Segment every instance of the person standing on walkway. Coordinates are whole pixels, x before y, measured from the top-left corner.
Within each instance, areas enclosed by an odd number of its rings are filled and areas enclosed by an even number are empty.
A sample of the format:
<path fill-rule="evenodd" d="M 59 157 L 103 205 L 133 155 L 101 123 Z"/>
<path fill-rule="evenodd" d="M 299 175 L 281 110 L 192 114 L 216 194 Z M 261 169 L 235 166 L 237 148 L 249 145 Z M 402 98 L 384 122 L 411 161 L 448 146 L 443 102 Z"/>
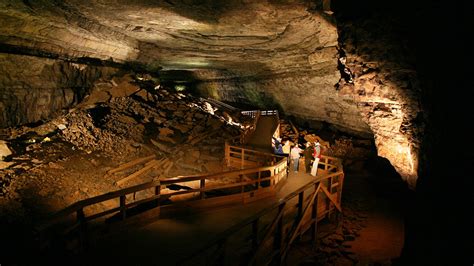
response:
<path fill-rule="evenodd" d="M 290 154 L 291 148 L 290 141 L 288 140 L 286 140 L 285 143 L 282 148 L 283 152 L 283 155 L 287 157 L 287 163 L 289 166 L 290 162 Z"/>
<path fill-rule="evenodd" d="M 290 154 L 291 160 L 292 158 L 294 168 L 294 172 L 298 172 L 298 170 L 300 154 L 303 151 L 299 148 L 298 143 L 295 143 L 295 146 L 291 149 Z"/>
<path fill-rule="evenodd" d="M 285 143 L 282 148 L 284 154 L 285 154 L 289 155 L 291 148 L 290 141 L 288 140 L 286 140 Z"/>
<path fill-rule="evenodd" d="M 306 173 L 310 173 L 311 171 L 311 166 L 312 168 L 311 162 L 313 158 L 312 156 L 314 149 L 314 148 L 309 141 L 308 143 L 307 141 L 306 145 L 306 149 L 305 147 L 304 153 L 305 167 Z"/>
<path fill-rule="evenodd" d="M 311 171 L 311 173 L 312 176 L 316 176 L 317 174 L 318 167 L 319 161 L 321 157 L 321 146 L 318 140 L 317 142 L 316 140 L 313 154 L 314 160 Z"/>
<path fill-rule="evenodd" d="M 278 138 L 272 137 L 272 143 L 275 155 L 276 154 L 281 154 L 283 153 L 281 141 L 281 138 Z"/>

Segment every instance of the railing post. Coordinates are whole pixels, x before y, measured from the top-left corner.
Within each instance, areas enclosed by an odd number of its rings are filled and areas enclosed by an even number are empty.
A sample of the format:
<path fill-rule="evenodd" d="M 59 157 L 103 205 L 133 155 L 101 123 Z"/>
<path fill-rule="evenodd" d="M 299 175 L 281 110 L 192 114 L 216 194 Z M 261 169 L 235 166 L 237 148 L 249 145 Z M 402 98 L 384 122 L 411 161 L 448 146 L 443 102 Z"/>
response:
<path fill-rule="evenodd" d="M 256 188 L 258 190 L 260 188 L 261 184 L 261 171 L 259 171 L 258 174 L 258 179 L 256 180 L 258 180 Z"/>
<path fill-rule="evenodd" d="M 241 152 L 241 169 L 244 169 L 244 160 L 245 162 L 244 157 L 245 155 L 245 151 L 242 147 Z"/>
<path fill-rule="evenodd" d="M 126 218 L 126 197 L 125 195 L 121 195 L 120 198 L 120 213 L 122 220 L 125 220 Z"/>
<path fill-rule="evenodd" d="M 298 216 L 296 216 L 300 219 L 302 215 L 303 209 L 304 193 L 304 191 L 301 191 L 298 195 L 298 206 L 297 204 L 298 212 Z"/>
<path fill-rule="evenodd" d="M 318 204 L 319 200 L 318 201 L 319 195 L 316 195 L 313 203 L 312 212 L 312 220 L 313 222 L 311 228 L 311 237 L 313 245 L 314 246 L 316 246 L 317 240 L 317 232 L 318 216 L 317 212 L 318 208 Z"/>
<path fill-rule="evenodd" d="M 202 178 L 200 181 L 200 199 L 204 199 L 205 197 L 205 192 L 203 190 L 205 187 L 205 178 Z"/>
<path fill-rule="evenodd" d="M 342 195 L 342 191 L 344 178 L 344 173 L 343 171 L 339 177 L 339 185 L 337 189 L 338 193 L 338 202 L 342 207 L 341 199 Z M 342 215 L 342 213 L 338 213 L 337 216 L 337 226 L 339 226 L 341 221 Z"/>
<path fill-rule="evenodd" d="M 338 196 L 338 203 L 341 204 L 342 191 L 344 178 L 344 172 L 342 172 L 339 178 Z"/>
<path fill-rule="evenodd" d="M 283 244 L 284 237 L 283 236 L 283 219 L 284 215 L 281 215 L 281 216 L 278 221 L 276 230 L 275 231 L 275 238 L 274 247 L 277 251 L 278 249 L 278 254 L 277 261 L 279 262 L 281 261 Z M 279 212 L 283 212 L 284 210 L 285 205 L 283 202 L 279 207 Z"/>
<path fill-rule="evenodd" d="M 155 185 L 155 190 L 154 192 L 156 193 L 154 193 L 156 196 L 161 196 L 161 182 L 156 186 Z M 156 200 L 157 208 L 160 208 L 160 197 L 158 197 Z"/>
<path fill-rule="evenodd" d="M 227 141 L 225 141 L 225 147 L 224 152 L 225 150 L 224 159 L 226 168 L 227 167 L 229 167 L 229 154 L 228 150 L 229 146 Z"/>

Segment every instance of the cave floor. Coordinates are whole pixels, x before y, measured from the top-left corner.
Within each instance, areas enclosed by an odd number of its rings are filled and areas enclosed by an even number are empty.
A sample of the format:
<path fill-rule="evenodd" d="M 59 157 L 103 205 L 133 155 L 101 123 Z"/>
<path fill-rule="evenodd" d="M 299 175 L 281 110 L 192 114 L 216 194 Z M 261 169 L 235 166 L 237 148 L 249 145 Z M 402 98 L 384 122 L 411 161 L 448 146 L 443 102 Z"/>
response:
<path fill-rule="evenodd" d="M 290 265 L 395 265 L 394 259 L 400 257 L 404 242 L 404 213 L 402 207 L 404 194 L 406 190 L 401 179 L 389 178 L 366 171 L 359 173 L 346 173 L 342 200 L 343 214 L 341 222 L 337 228 L 335 224 L 328 223 L 320 225 L 319 240 L 316 247 L 311 245 L 309 239 L 304 239 L 300 242 L 295 244 L 288 259 Z"/>

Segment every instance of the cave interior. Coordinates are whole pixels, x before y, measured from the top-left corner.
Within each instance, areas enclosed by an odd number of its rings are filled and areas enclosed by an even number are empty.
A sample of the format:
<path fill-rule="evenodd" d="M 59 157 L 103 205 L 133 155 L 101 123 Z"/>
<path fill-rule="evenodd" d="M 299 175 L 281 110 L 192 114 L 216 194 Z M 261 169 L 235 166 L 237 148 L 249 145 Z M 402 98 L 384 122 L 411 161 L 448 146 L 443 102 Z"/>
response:
<path fill-rule="evenodd" d="M 78 265 L 89 265 L 98 252 L 83 256 L 64 248 L 50 247 L 44 257 L 38 247 L 36 227 L 53 214 L 78 201 L 152 180 L 154 176 L 168 177 L 223 172 L 224 142 L 241 135 L 251 119 L 240 114 L 241 110 L 276 110 L 279 115 L 279 135 L 285 140 L 303 145 L 316 136 L 326 143 L 322 154 L 342 159 L 346 179 L 342 199 L 342 225 L 322 224 L 317 248 L 300 240 L 286 258 L 289 265 L 472 265 L 472 166 L 473 154 L 470 100 L 470 51 L 474 45 L 468 40 L 473 8 L 463 1 L 444 2 L 440 1 L 258 0 L 213 1 L 209 0 L 64 0 L 1 0 L 0 6 L 0 234 L 6 239 L 0 262 L 16 265 L 63 263 L 73 258 Z M 129 172 L 127 177 L 107 174 L 115 167 L 151 154 L 161 159 L 161 166 L 140 177 Z M 192 188 L 174 183 L 164 189 L 175 191 Z M 184 211 L 179 222 L 192 224 L 197 215 L 187 217 Z M 140 261 L 147 265 L 154 265 L 159 262 L 148 256 Z M 116 263 L 133 262 L 133 255 L 126 254 Z M 170 232 L 179 228 L 170 223 Z M 227 228 L 217 227 L 215 234 Z"/>

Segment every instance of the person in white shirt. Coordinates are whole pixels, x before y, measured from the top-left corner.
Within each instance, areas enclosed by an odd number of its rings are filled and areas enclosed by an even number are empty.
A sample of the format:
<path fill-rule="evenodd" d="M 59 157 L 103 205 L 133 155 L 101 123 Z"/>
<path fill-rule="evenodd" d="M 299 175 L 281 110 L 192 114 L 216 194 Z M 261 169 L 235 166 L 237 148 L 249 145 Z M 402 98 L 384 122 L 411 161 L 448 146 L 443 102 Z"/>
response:
<path fill-rule="evenodd" d="M 291 160 L 292 158 L 294 168 L 294 172 L 298 172 L 299 163 L 300 153 L 303 151 L 299 148 L 298 143 L 295 143 L 295 146 L 291 149 L 290 154 Z"/>
<path fill-rule="evenodd" d="M 288 155 L 290 152 L 291 148 L 290 141 L 288 140 L 286 140 L 285 143 L 282 148 L 283 152 L 283 153 Z"/>
<path fill-rule="evenodd" d="M 314 160 L 311 171 L 311 173 L 312 176 L 316 176 L 317 174 L 318 167 L 319 161 L 321 157 L 321 146 L 318 140 L 317 142 L 316 140 L 313 154 Z"/>

